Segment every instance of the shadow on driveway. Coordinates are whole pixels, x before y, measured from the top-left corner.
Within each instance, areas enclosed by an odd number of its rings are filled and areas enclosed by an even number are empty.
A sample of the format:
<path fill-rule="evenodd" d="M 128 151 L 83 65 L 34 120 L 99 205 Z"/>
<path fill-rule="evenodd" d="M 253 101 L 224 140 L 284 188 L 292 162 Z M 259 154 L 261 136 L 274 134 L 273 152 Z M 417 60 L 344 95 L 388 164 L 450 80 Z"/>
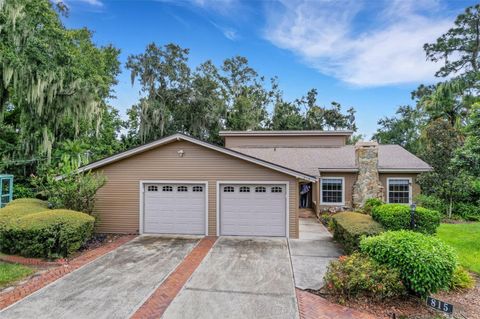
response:
<path fill-rule="evenodd" d="M 71 273 L 0 312 L 0 318 L 32 318 L 39 319 L 62 318 L 128 318 L 149 296 L 155 289 L 195 246 L 200 239 L 199 237 L 164 237 L 142 236 L 118 248 L 110 253 Z"/>

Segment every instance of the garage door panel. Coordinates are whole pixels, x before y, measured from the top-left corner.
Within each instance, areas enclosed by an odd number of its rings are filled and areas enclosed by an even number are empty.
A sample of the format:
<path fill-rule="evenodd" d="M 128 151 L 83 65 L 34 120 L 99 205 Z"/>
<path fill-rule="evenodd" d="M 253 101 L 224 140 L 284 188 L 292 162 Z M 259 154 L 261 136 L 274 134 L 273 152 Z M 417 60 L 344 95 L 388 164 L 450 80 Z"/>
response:
<path fill-rule="evenodd" d="M 286 236 L 286 185 L 246 184 L 233 185 L 229 184 L 222 184 L 219 189 L 220 193 L 220 235 L 227 235 L 252 236 Z M 272 189 L 281 190 L 281 192 L 272 192 Z M 225 187 L 230 191 L 225 193 Z M 257 189 L 264 192 L 256 192 Z"/>
<path fill-rule="evenodd" d="M 205 185 L 201 184 L 184 184 L 161 183 L 157 184 L 149 184 L 145 185 L 144 207 L 144 233 L 151 233 L 180 234 L 206 234 L 205 223 L 205 212 L 206 208 L 205 193 Z M 156 191 L 149 191 L 149 186 L 156 186 Z M 193 192 L 194 187 L 203 191 Z M 187 191 L 181 191 L 182 189 Z"/>

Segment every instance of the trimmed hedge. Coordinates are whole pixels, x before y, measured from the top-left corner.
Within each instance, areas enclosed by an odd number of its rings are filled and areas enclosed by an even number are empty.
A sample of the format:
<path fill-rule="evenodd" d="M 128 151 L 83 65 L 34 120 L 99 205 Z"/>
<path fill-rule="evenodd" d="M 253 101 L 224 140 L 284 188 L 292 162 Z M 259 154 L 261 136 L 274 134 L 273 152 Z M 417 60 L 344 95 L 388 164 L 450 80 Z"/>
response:
<path fill-rule="evenodd" d="M 18 218 L 24 216 L 48 210 L 48 203 L 37 199 L 18 199 L 11 202 L 5 207 L 0 210 L 0 225 L 10 220 Z"/>
<path fill-rule="evenodd" d="M 54 258 L 67 256 L 77 250 L 92 236 L 94 223 L 93 217 L 83 213 L 67 210 L 49 210 L 20 217 L 2 226 L 0 230 L 0 249 L 4 252 L 11 254 L 18 254 L 29 257 L 39 257 Z"/>
<path fill-rule="evenodd" d="M 377 235 L 384 231 L 384 229 L 380 224 L 373 220 L 371 216 L 359 213 L 351 212 L 344 212 L 333 215 L 332 221 L 333 219 L 334 238 L 342 244 L 346 253 L 349 254 L 354 251 L 358 250 L 360 241 L 363 236 L 372 236 Z"/>
<path fill-rule="evenodd" d="M 431 293 L 436 293 L 439 289 L 448 288 L 452 281 L 452 276 L 457 265 L 457 259 L 452 248 L 444 243 L 440 240 L 434 237 L 411 231 L 402 230 L 400 231 L 388 231 L 378 236 L 362 239 L 360 245 L 361 251 L 374 259 L 378 262 L 399 270 L 403 282 L 409 290 L 423 297 Z"/>
<path fill-rule="evenodd" d="M 93 234 L 94 222 L 95 219 L 90 215 L 75 211 L 59 209 L 57 210 L 50 210 L 47 203 L 39 200 L 31 199 L 21 199 L 10 202 L 5 208 L 0 209 L 0 251 L 10 254 L 17 254 L 28 257 L 35 257 L 52 258 L 65 257 L 79 249 Z"/>
<path fill-rule="evenodd" d="M 372 213 L 372 217 L 388 230 L 410 230 L 410 207 L 402 204 L 385 204 L 373 208 Z M 441 220 L 441 216 L 439 212 L 421 207 L 417 207 L 414 217 L 416 228 L 412 230 L 426 234 L 435 234 Z"/>

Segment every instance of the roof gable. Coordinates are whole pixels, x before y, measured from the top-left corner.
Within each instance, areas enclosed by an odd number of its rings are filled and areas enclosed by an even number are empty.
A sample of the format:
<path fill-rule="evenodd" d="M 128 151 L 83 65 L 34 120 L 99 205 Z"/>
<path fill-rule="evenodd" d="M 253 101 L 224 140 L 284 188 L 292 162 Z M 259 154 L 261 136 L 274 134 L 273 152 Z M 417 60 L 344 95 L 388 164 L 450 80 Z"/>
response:
<path fill-rule="evenodd" d="M 183 140 L 216 151 L 262 166 L 299 178 L 315 182 L 316 180 L 315 176 L 303 173 L 302 172 L 257 158 L 251 156 L 246 154 L 205 142 L 189 136 L 179 133 L 163 138 L 111 156 L 89 164 L 82 167 L 77 172 L 83 172 L 98 168 L 123 159 L 128 158 L 140 153 L 177 141 Z"/>

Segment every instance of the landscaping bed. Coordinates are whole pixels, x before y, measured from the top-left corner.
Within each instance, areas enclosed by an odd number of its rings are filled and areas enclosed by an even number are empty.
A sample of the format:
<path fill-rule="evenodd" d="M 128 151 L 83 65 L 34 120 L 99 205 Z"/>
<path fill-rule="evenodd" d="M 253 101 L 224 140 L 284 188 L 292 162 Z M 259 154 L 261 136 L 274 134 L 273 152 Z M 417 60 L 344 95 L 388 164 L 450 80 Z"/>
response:
<path fill-rule="evenodd" d="M 440 224 L 440 216 L 437 212 L 418 207 L 414 228 L 410 226 L 408 206 L 377 203 L 367 210 L 373 215 L 350 212 L 335 214 L 332 219 L 334 237 L 342 244 L 351 255 L 341 257 L 330 265 L 325 278 L 326 284 L 320 291 L 311 291 L 333 302 L 373 314 L 380 318 L 441 318 L 442 314 L 426 305 L 426 296 L 432 296 L 454 305 L 454 318 L 480 318 L 480 285 L 477 275 L 480 269 L 480 223 Z"/>

